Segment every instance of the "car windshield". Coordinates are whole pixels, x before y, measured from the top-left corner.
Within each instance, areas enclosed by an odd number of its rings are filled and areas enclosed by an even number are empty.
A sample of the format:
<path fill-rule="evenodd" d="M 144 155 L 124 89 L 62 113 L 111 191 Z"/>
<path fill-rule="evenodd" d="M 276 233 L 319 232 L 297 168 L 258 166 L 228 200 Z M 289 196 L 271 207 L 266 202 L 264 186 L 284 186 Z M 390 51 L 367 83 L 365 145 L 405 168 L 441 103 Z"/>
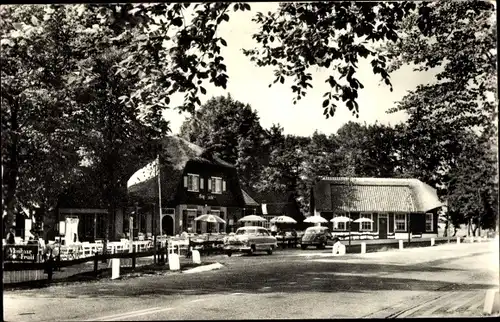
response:
<path fill-rule="evenodd" d="M 311 227 L 306 229 L 305 234 L 314 234 L 323 232 L 326 229 L 319 227 Z"/>
<path fill-rule="evenodd" d="M 236 235 L 253 234 L 257 233 L 256 232 L 256 229 L 238 229 L 236 233 Z"/>

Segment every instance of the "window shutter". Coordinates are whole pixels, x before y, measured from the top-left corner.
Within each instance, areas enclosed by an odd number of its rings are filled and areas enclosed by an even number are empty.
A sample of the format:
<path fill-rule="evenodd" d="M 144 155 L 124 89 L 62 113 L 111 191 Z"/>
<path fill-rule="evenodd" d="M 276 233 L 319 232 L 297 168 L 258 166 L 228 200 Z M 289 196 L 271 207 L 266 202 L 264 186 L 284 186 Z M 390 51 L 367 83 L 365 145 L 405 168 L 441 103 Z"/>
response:
<path fill-rule="evenodd" d="M 226 182 L 224 179 L 222 182 L 222 191 L 226 191 Z"/>
<path fill-rule="evenodd" d="M 184 176 L 184 187 L 187 188 L 188 186 L 188 177 L 186 176 Z"/>
<path fill-rule="evenodd" d="M 204 189 L 204 179 L 202 178 L 200 178 L 200 189 Z"/>
<path fill-rule="evenodd" d="M 208 191 L 211 191 L 212 189 L 212 180 L 210 177 L 208 180 Z"/>

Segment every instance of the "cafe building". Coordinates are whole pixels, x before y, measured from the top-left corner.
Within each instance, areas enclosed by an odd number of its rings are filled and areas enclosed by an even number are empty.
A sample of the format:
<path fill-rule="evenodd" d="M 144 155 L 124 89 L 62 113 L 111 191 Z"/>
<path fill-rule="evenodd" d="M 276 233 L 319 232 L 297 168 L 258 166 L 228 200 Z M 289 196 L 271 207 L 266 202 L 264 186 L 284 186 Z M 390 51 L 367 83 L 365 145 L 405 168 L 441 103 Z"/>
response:
<path fill-rule="evenodd" d="M 253 213 L 260 205 L 241 189 L 235 166 L 226 162 L 210 152 L 177 136 L 168 136 L 162 140 L 161 151 L 157 159 L 150 162 L 137 170 L 127 182 L 129 199 L 137 208 L 137 213 L 144 217 L 147 231 L 154 231 L 163 235 L 176 235 L 182 233 L 231 232 L 236 228 L 238 219 L 247 214 Z M 215 214 L 225 220 L 225 224 L 217 224 L 195 221 L 195 218 L 204 214 Z M 160 202 L 162 211 L 158 211 Z"/>
<path fill-rule="evenodd" d="M 350 229 L 352 236 L 361 235 L 370 236 L 375 239 L 384 239 L 391 238 L 402 239 L 407 238 L 409 234 L 414 238 L 423 237 L 421 238 L 437 237 L 438 229 L 439 212 L 443 204 L 439 199 L 435 189 L 420 180 L 414 179 L 385 178 L 339 177 L 324 177 L 314 186 L 313 206 L 316 213 L 327 219 L 333 232 L 341 236 L 346 235 Z M 331 219 L 338 216 L 349 217 L 353 220 L 350 225 L 346 222 L 330 223 Z M 359 223 L 353 221 L 359 218 L 366 218 L 370 219 Z"/>

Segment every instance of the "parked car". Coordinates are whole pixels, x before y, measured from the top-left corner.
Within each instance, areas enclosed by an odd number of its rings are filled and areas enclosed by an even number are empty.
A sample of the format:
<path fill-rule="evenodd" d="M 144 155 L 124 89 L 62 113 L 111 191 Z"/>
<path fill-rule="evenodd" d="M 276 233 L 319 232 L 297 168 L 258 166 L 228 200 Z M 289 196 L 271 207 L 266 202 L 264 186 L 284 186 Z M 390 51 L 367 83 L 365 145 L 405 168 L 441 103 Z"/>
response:
<path fill-rule="evenodd" d="M 315 227 L 310 227 L 306 229 L 302 237 L 301 242 L 301 249 L 305 249 L 309 246 L 315 246 L 319 249 L 324 249 L 328 242 L 332 240 L 332 235 L 328 227 L 318 226 L 313 226 Z"/>
<path fill-rule="evenodd" d="M 257 251 L 266 251 L 269 255 L 272 254 L 273 250 L 277 248 L 277 242 L 276 238 L 272 236 L 268 230 L 262 227 L 254 226 L 245 226 L 237 229 L 234 235 L 226 237 L 224 241 L 224 249 L 227 255 L 230 256 L 235 252 L 242 252 L 252 254 Z"/>

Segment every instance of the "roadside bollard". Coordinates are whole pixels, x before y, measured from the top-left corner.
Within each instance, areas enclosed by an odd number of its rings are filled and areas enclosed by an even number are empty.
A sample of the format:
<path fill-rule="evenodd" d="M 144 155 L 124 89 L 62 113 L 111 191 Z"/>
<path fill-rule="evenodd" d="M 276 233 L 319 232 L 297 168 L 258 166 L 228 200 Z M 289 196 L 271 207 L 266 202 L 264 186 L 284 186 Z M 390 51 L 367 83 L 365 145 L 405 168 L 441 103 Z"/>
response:
<path fill-rule="evenodd" d="M 470 236 L 469 241 L 470 243 L 474 243 L 474 237 L 472 236 Z"/>
<path fill-rule="evenodd" d="M 179 255 L 175 253 L 171 253 L 169 254 L 168 255 L 168 261 L 169 269 L 172 270 L 180 270 L 180 264 Z"/>
<path fill-rule="evenodd" d="M 486 293 L 485 300 L 483 309 L 483 313 L 491 315 L 491 314 L 495 314 L 499 312 L 500 310 L 500 299 L 499 290 L 497 289 L 490 289 L 486 291 Z"/>
<path fill-rule="evenodd" d="M 460 237 L 457 237 L 457 244 L 460 244 L 461 242 Z"/>
<path fill-rule="evenodd" d="M 435 238 L 431 238 L 431 246 L 434 246 L 435 244 Z"/>
<path fill-rule="evenodd" d="M 120 277 L 120 258 L 113 258 L 111 259 L 112 271 L 112 275 L 111 279 L 116 279 Z"/>
<path fill-rule="evenodd" d="M 403 248 L 403 240 L 399 240 L 399 249 L 402 250 Z"/>
<path fill-rule="evenodd" d="M 367 243 L 363 242 L 361 244 L 361 254 L 365 254 L 366 252 L 366 244 Z"/>
<path fill-rule="evenodd" d="M 192 259 L 194 264 L 201 264 L 201 259 L 200 254 L 198 250 L 192 250 L 191 255 L 192 255 Z"/>
<path fill-rule="evenodd" d="M 346 253 L 346 246 L 342 244 L 340 244 L 339 247 L 338 251 L 338 255 L 345 255 Z"/>

